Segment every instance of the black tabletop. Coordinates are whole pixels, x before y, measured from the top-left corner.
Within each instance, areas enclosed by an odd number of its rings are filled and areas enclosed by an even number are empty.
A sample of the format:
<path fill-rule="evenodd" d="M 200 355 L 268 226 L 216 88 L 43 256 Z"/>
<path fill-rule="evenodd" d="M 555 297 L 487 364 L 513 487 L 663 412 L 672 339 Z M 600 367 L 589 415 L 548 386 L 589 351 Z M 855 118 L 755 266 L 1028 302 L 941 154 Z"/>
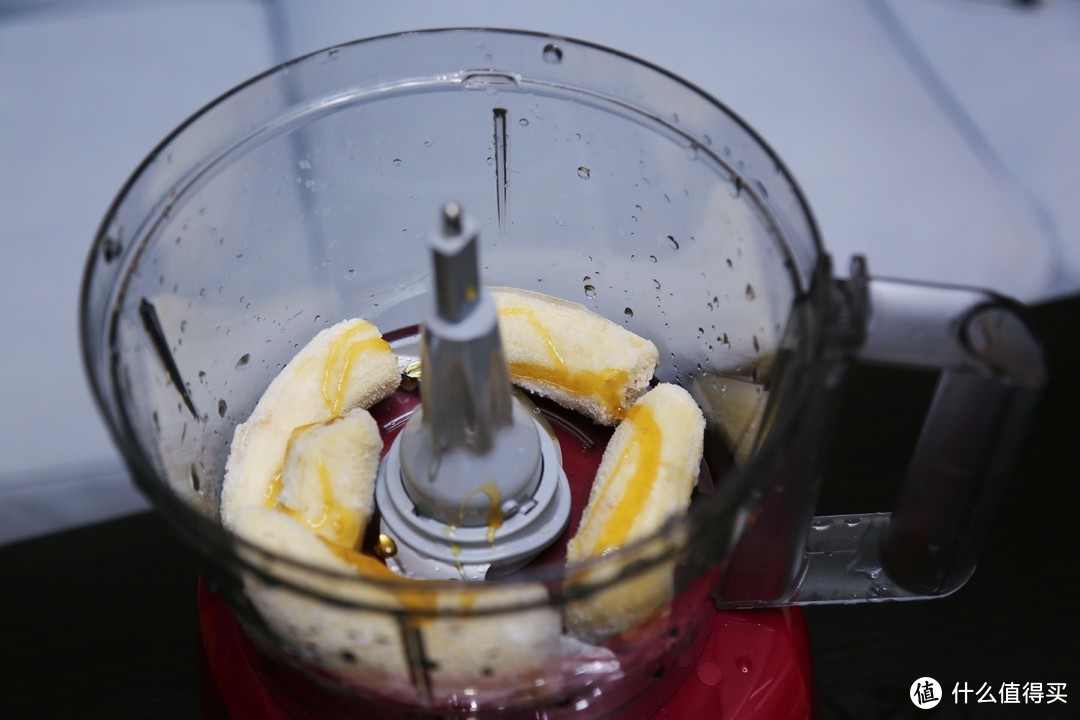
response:
<path fill-rule="evenodd" d="M 969 717 L 1080 718 L 1080 644 L 1076 618 L 1077 480 L 1080 475 L 1080 339 L 1079 297 L 1035 308 L 1031 317 L 1048 353 L 1052 379 L 973 580 L 951 597 L 928 602 L 816 607 L 806 611 L 812 641 L 817 705 L 826 718 Z M 4 578 L 0 616 L 8 621 L 0 661 L 0 717 L 190 718 L 201 715 L 196 560 L 155 514 L 146 513 L 0 548 L 0 567 Z M 849 376 L 822 499 L 823 513 L 885 509 L 902 472 L 934 383 L 931 376 L 856 366 Z M 1000 699 L 1002 684 L 1065 683 L 1066 703 L 979 704 L 977 691 L 985 684 Z M 946 698 L 936 709 L 920 712 L 907 697 L 912 681 L 926 675 L 940 681 Z M 966 704 L 953 702 L 952 689 L 972 689 Z"/>

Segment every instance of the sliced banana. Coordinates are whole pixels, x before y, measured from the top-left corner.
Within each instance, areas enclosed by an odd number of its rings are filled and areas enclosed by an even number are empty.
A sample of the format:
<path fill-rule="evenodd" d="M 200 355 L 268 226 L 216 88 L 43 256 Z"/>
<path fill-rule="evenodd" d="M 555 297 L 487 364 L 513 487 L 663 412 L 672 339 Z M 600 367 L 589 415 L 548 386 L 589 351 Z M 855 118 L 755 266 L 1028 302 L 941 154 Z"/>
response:
<path fill-rule="evenodd" d="M 364 409 L 358 408 L 344 415 L 323 422 L 296 428 L 292 433 L 287 444 L 282 472 L 270 487 L 266 505 L 272 506 L 299 521 L 325 540 L 345 548 L 356 548 L 366 529 L 367 521 L 374 509 L 374 488 L 382 445 L 379 429 L 373 417 Z"/>
<path fill-rule="evenodd" d="M 365 408 L 393 392 L 400 380 L 397 360 L 372 324 L 357 320 L 343 323 L 317 335 L 272 382 L 248 421 L 236 429 L 223 490 L 222 515 L 230 529 L 271 554 L 247 550 L 247 560 L 262 572 L 243 572 L 246 593 L 268 626 L 302 659 L 406 701 L 414 698 L 418 681 L 448 700 L 462 687 L 518 688 L 526 678 L 542 677 L 550 660 L 558 655 L 561 618 L 553 609 L 515 610 L 519 605 L 547 601 L 547 592 L 541 584 L 509 588 L 463 583 L 460 590 L 442 592 L 394 574 L 379 561 L 356 550 L 373 509 L 375 480 L 382 443 L 377 425 Z M 394 580 L 393 588 L 364 580 Z M 339 577 L 323 574 L 304 565 L 336 573 Z M 281 581 L 267 584 L 267 575 Z"/>
<path fill-rule="evenodd" d="M 253 552 L 248 559 L 262 570 L 305 591 L 294 590 L 285 584 L 267 584 L 255 573 L 244 573 L 246 592 L 263 619 L 299 657 L 350 680 L 381 688 L 381 692 L 404 701 L 415 699 L 418 672 L 432 693 L 447 701 L 462 687 L 484 688 L 490 691 L 520 687 L 524 681 L 544 676 L 552 659 L 559 655 L 561 623 L 558 613 L 546 607 L 518 611 L 512 608 L 548 599 L 545 588 L 537 583 L 510 587 L 462 582 L 460 590 L 438 592 L 428 582 L 402 579 L 372 557 L 327 543 L 302 524 L 277 511 L 257 506 L 240 509 L 235 518 L 237 530 L 262 548 L 318 568 L 351 576 L 340 578 L 330 577 Z M 364 582 L 360 578 L 394 580 L 393 589 Z M 348 608 L 349 604 L 364 605 L 374 609 Z"/>
<path fill-rule="evenodd" d="M 567 564 L 573 564 L 623 546 L 657 531 L 669 517 L 686 513 L 702 459 L 705 421 L 700 409 L 686 390 L 672 384 L 660 384 L 641 397 L 632 407 L 611 438 L 603 456 L 579 529 L 567 545 Z M 569 630 L 584 641 L 597 642 L 642 621 L 669 601 L 673 592 L 671 563 L 667 564 L 568 606 L 567 617 Z M 597 571 L 612 577 L 620 568 L 614 563 L 602 570 L 572 574 L 572 582 L 598 581 Z"/>
<path fill-rule="evenodd" d="M 274 480 L 281 471 L 289 440 L 296 428 L 316 424 L 347 413 L 354 408 L 367 408 L 392 393 L 400 383 L 397 360 L 375 326 L 363 320 L 355 319 L 337 324 L 321 332 L 299 352 L 271 383 L 246 422 L 236 427 L 226 468 L 222 491 L 221 512 L 224 524 L 233 529 L 235 513 L 242 507 L 266 504 L 273 493 Z"/>
<path fill-rule="evenodd" d="M 498 288 L 491 291 L 498 310 L 500 329 L 505 355 L 512 381 L 520 387 L 551 399 L 565 407 L 579 412 L 603 425 L 616 425 L 639 396 L 645 392 L 657 366 L 658 350 L 654 344 L 580 305 L 538 293 L 508 288 Z"/>

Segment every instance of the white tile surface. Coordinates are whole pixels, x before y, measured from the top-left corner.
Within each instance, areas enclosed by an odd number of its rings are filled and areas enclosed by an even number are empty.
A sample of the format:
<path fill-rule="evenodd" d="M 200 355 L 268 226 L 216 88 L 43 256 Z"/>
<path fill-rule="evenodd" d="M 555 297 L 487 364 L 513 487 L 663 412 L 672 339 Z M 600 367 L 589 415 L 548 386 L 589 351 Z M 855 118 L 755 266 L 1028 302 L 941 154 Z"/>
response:
<path fill-rule="evenodd" d="M 1080 2 L 1049 2 L 1029 11 L 967 0 L 890 1 L 883 12 L 860 0 L 724 2 L 469 2 L 354 3 L 343 0 L 189 2 L 14 3 L 0 9 L 0 296 L 7 310 L 0 320 L 0 354 L 7 372 L 0 376 L 0 519 L 24 535 L 130 510 L 138 501 L 124 479 L 88 391 L 78 350 L 76 303 L 83 262 L 98 221 L 132 169 L 167 132 L 217 94 L 282 59 L 356 38 L 426 27 L 481 26 L 523 28 L 583 38 L 637 55 L 683 76 L 735 109 L 775 147 L 802 184 L 841 273 L 851 253 L 865 253 L 876 274 L 984 285 L 1031 301 L 1080 290 L 1080 206 L 1070 196 L 1080 184 L 1080 72 Z M 70 468 L 89 467 L 93 479 L 75 490 L 73 484 Z"/>

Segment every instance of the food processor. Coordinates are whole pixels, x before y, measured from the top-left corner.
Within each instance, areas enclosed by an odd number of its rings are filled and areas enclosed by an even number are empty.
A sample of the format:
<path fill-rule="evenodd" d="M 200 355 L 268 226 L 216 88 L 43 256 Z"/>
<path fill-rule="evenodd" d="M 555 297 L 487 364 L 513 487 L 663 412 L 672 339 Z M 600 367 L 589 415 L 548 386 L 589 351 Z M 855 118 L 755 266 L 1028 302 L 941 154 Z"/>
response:
<path fill-rule="evenodd" d="M 91 252 L 83 287 L 81 320 L 84 357 L 98 402 L 139 487 L 204 560 L 199 610 L 211 682 L 232 717 L 690 717 L 707 707 L 728 717 L 805 717 L 811 712 L 809 650 L 798 605 L 920 599 L 951 594 L 968 579 L 1044 380 L 1041 353 L 1016 303 L 984 291 L 874 278 L 857 257 L 846 279 L 835 279 L 806 200 L 781 161 L 739 116 L 686 82 L 635 58 L 581 41 L 516 31 L 452 29 L 380 37 L 335 47 L 279 66 L 216 100 L 175 131 L 142 164 L 109 210 Z M 381 570 L 350 572 L 305 561 L 284 535 L 261 542 L 222 527 L 222 491 L 237 426 L 248 420 L 269 385 L 320 332 L 352 317 L 375 325 L 397 359 L 401 386 L 371 408 L 383 445 L 373 514 L 357 552 Z M 512 390 L 491 296 L 500 292 L 538 293 L 600 316 L 654 344 L 659 358 L 652 383 L 677 385 L 690 394 L 704 418 L 703 454 L 689 505 L 644 537 L 567 565 L 567 540 L 577 527 L 612 430 L 536 394 Z M 934 369 L 942 374 L 908 473 L 892 511 L 825 517 L 814 514 L 825 443 L 845 370 L 854 361 Z M 626 626 L 604 632 L 570 627 L 601 604 L 630 608 Z M 494 484 L 477 493 L 477 476 Z"/>

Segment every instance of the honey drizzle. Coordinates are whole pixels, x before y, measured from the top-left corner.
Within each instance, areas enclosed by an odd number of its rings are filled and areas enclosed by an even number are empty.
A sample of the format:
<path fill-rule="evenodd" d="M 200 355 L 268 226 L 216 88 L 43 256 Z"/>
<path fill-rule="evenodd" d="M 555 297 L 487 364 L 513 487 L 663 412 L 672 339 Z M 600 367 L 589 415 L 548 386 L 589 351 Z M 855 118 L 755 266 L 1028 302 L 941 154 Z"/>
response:
<path fill-rule="evenodd" d="M 282 470 L 278 469 L 267 488 L 264 495 L 264 506 L 271 509 L 277 508 L 278 500 L 282 487 Z"/>
<path fill-rule="evenodd" d="M 440 595 L 424 581 L 399 575 L 391 570 L 376 558 L 355 550 L 339 546 L 321 537 L 324 544 L 339 558 L 353 567 L 361 577 L 368 579 L 387 580 L 395 580 L 399 584 L 387 588 L 406 611 L 421 613 L 420 617 L 413 617 L 408 620 L 418 626 L 429 623 L 440 607 L 438 601 Z M 462 591 L 452 593 L 458 601 L 459 608 L 464 611 L 472 610 L 477 601 L 480 591 Z"/>
<path fill-rule="evenodd" d="M 270 482 L 264 495 L 264 506 L 287 515 L 317 533 L 324 528 L 333 535 L 336 543 L 344 547 L 355 547 L 359 542 L 363 529 L 355 511 L 337 502 L 334 494 L 329 472 L 322 459 L 316 461 L 316 470 L 322 492 L 322 515 L 315 519 L 308 518 L 307 514 L 284 505 L 279 499 L 283 480 L 283 468 L 278 470 Z M 295 428 L 291 434 L 286 446 L 285 459 L 291 453 L 294 440 L 301 433 L 321 423 L 314 423 Z"/>
<path fill-rule="evenodd" d="M 599 398 L 609 413 L 617 417 L 623 417 L 623 391 L 629 375 L 623 370 L 612 368 L 599 371 L 570 371 L 551 336 L 532 310 L 520 307 L 505 307 L 498 310 L 500 316 L 515 316 L 524 318 L 541 338 L 546 346 L 554 367 L 522 362 L 509 362 L 509 372 L 513 375 L 547 383 L 569 394 L 579 396 L 594 396 Z"/>
<path fill-rule="evenodd" d="M 487 539 L 488 543 L 494 543 L 496 531 L 503 526 L 504 516 L 501 503 L 501 495 L 497 486 L 493 482 L 489 481 L 470 491 L 463 500 L 459 511 L 459 517 L 462 522 L 465 516 L 465 508 L 471 498 L 482 493 L 488 496 L 489 502 Z"/>
<path fill-rule="evenodd" d="M 351 371 L 357 357 L 366 350 L 376 348 L 387 352 L 391 351 L 389 344 L 378 335 L 378 330 L 371 323 L 364 321 L 344 332 L 332 343 L 324 368 L 322 390 L 323 398 L 333 416 L 339 415 L 343 404 Z M 358 340 L 355 336 L 374 330 L 377 336 Z"/>
<path fill-rule="evenodd" d="M 624 422 L 632 424 L 634 433 L 602 488 L 595 507 L 602 508 L 604 499 L 626 464 L 636 461 L 632 476 L 626 481 L 626 489 L 607 519 L 593 547 L 591 555 L 596 555 L 625 543 L 635 519 L 640 515 L 659 475 L 662 432 L 651 411 L 647 406 L 639 404 L 630 409 Z"/>

